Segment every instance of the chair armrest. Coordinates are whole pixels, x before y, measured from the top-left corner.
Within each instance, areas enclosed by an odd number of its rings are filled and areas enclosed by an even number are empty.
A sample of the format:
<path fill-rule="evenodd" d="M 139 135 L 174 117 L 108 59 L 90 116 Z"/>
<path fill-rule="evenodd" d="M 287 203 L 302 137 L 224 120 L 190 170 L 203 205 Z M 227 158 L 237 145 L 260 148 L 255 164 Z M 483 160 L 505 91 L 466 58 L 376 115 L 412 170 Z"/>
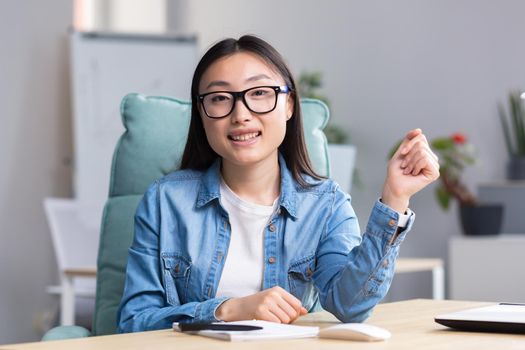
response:
<path fill-rule="evenodd" d="M 87 337 L 91 336 L 91 332 L 84 327 L 76 326 L 59 326 L 53 328 L 46 332 L 42 338 L 42 341 L 62 340 Z"/>

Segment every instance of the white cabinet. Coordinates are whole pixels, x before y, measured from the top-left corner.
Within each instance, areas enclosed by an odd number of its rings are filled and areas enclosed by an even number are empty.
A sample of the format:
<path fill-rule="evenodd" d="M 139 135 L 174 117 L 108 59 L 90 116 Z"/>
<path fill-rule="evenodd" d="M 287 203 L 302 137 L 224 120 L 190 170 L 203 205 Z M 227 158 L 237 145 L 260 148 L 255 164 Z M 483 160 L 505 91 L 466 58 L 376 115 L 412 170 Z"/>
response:
<path fill-rule="evenodd" d="M 498 236 L 484 237 L 454 237 L 449 242 L 449 277 L 450 299 L 489 301 L 525 302 L 525 266 L 524 261 L 525 253 L 525 234 L 503 234 Z"/>
<path fill-rule="evenodd" d="M 356 156 L 356 148 L 354 145 L 342 144 L 329 144 L 328 146 L 330 170 L 330 178 L 337 182 L 345 192 L 350 193 L 352 185 Z"/>

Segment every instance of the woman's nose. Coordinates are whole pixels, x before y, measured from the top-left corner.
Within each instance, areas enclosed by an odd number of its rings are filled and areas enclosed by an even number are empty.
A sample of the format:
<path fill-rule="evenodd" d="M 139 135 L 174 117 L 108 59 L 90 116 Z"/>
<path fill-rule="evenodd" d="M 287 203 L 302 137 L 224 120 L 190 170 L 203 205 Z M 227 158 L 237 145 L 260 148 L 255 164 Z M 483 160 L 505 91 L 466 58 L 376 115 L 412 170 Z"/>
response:
<path fill-rule="evenodd" d="M 247 107 L 242 99 L 243 98 L 239 98 L 233 103 L 235 103 L 234 108 L 232 112 L 230 117 L 232 123 L 239 123 L 246 122 L 252 119 L 253 118 L 252 113 Z"/>

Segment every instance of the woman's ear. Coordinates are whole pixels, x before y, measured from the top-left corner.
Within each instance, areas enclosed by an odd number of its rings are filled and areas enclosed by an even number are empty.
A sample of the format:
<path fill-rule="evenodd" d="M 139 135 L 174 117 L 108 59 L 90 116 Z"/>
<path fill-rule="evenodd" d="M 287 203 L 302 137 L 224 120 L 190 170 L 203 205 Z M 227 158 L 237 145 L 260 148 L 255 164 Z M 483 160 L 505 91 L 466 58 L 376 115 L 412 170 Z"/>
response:
<path fill-rule="evenodd" d="M 288 94 L 287 103 L 287 120 L 291 119 L 291 116 L 292 118 L 294 112 L 294 108 L 295 102 L 294 97 L 292 94 Z"/>

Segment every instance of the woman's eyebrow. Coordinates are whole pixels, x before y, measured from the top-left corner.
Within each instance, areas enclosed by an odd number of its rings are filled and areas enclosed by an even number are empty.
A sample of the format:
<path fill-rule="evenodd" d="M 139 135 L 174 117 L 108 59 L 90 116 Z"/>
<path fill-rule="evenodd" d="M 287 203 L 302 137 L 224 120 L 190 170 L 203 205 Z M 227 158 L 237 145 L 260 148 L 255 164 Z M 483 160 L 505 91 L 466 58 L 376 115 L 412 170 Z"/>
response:
<path fill-rule="evenodd" d="M 264 74 L 260 74 L 251 77 L 247 79 L 246 78 L 246 82 L 249 82 L 264 79 L 271 79 L 270 77 Z"/>
<path fill-rule="evenodd" d="M 221 81 L 220 80 L 216 81 L 213 81 L 208 84 L 206 88 L 207 89 L 214 86 L 229 86 L 229 83 L 225 81 Z"/>
<path fill-rule="evenodd" d="M 214 86 L 224 87 L 225 86 L 229 86 L 230 84 L 228 82 L 220 80 L 216 80 L 209 83 L 206 87 L 206 89 L 208 89 Z M 271 79 L 270 77 L 264 74 L 260 74 L 248 78 L 244 81 L 249 82 L 260 80 L 263 79 Z"/>

